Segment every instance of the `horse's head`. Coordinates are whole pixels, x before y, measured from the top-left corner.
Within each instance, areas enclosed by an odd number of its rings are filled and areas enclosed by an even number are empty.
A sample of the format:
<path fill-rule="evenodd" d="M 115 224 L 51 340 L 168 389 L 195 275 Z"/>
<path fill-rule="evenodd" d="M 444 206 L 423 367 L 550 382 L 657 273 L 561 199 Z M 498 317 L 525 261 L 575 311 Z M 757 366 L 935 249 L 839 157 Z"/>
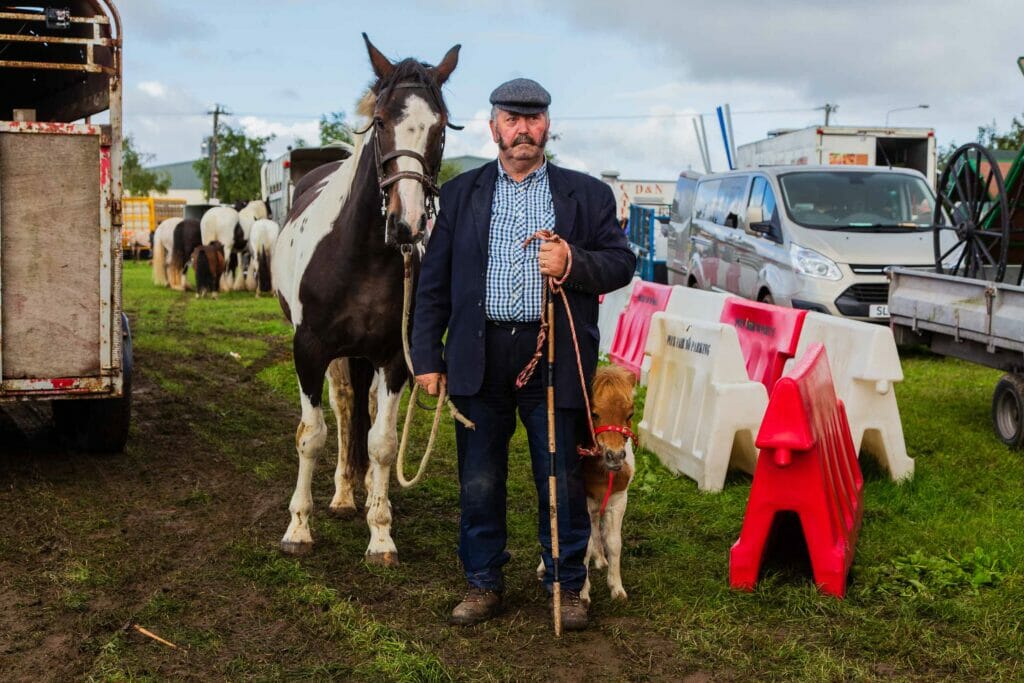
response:
<path fill-rule="evenodd" d="M 416 243 L 425 235 L 428 216 L 433 212 L 433 198 L 437 192 L 436 184 L 443 153 L 445 129 L 448 125 L 448 112 L 440 89 L 457 65 L 460 45 L 452 47 L 436 67 L 411 59 L 393 63 L 375 48 L 363 33 L 372 66 L 377 79 L 373 86 L 372 133 L 378 178 L 383 198 L 383 212 L 386 218 L 386 243 L 399 245 Z"/>
<path fill-rule="evenodd" d="M 611 471 L 621 470 L 626 457 L 627 445 L 632 434 L 633 401 L 635 378 L 632 373 L 618 366 L 612 365 L 599 368 L 594 377 L 591 402 L 592 419 L 596 435 L 597 455 L 602 456 L 605 467 Z"/>

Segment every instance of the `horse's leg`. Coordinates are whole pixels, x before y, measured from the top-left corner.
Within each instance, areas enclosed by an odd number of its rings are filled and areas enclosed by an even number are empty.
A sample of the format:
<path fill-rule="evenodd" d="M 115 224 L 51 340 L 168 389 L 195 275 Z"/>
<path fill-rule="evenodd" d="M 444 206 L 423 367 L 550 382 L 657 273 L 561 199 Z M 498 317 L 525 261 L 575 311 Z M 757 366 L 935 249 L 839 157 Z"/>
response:
<path fill-rule="evenodd" d="M 396 458 L 398 443 L 396 429 L 400 398 L 408 377 L 403 358 L 399 357 L 377 372 L 377 409 L 368 440 L 371 480 L 367 501 L 367 520 L 371 535 L 366 554 L 367 563 L 391 566 L 398 564 L 398 553 L 390 532 L 392 518 L 388 490 L 391 467 Z"/>
<path fill-rule="evenodd" d="M 376 421 L 378 406 L 378 389 L 380 373 L 374 372 L 368 392 L 368 400 L 369 418 L 370 424 L 374 424 Z M 370 503 L 369 496 L 372 489 L 372 482 L 373 472 L 372 468 L 367 468 L 364 477 L 364 487 L 367 492 L 366 508 L 368 508 Z"/>
<path fill-rule="evenodd" d="M 591 584 L 589 576 L 591 560 L 595 557 L 595 549 L 600 549 L 602 544 L 600 535 L 601 531 L 600 523 L 600 502 L 588 496 L 587 501 L 588 510 L 591 522 L 591 532 L 586 551 L 584 562 L 584 566 L 587 570 L 587 577 L 580 593 L 580 597 L 586 604 L 590 605 L 590 590 Z M 540 567 L 537 572 L 540 573 Z"/>
<path fill-rule="evenodd" d="M 231 290 L 232 281 L 231 280 L 232 273 L 230 267 L 231 246 L 230 241 L 223 246 L 225 269 L 220 278 L 219 286 L 220 292 L 227 292 Z"/>
<path fill-rule="evenodd" d="M 622 584 L 620 567 L 622 544 L 621 529 L 627 502 L 627 491 L 623 491 L 613 494 L 610 498 L 603 522 L 602 533 L 603 542 L 607 551 L 608 566 L 607 581 L 613 600 L 627 600 L 627 595 Z"/>
<path fill-rule="evenodd" d="M 335 492 L 329 506 L 330 513 L 336 516 L 345 518 L 354 517 L 356 512 L 354 496 L 354 481 L 347 469 L 349 450 L 349 431 L 352 419 L 353 391 L 349 370 L 349 360 L 342 358 L 334 360 L 328 367 L 329 396 L 330 404 L 336 418 L 338 441 L 338 457 L 334 478 Z"/>
<path fill-rule="evenodd" d="M 291 516 L 290 523 L 281 542 L 282 551 L 289 554 L 303 554 L 312 549 L 313 541 L 309 524 L 312 507 L 311 481 L 317 458 L 326 440 L 326 426 L 324 421 L 321 400 L 324 377 L 328 363 L 319 354 L 308 350 L 320 346 L 308 339 L 300 327 L 293 342 L 294 359 L 299 382 L 302 417 L 296 433 L 296 448 L 299 460 L 297 483 L 289 507 Z"/>
<path fill-rule="evenodd" d="M 601 570 L 607 566 L 606 545 L 603 541 L 603 535 L 608 522 L 607 509 L 603 520 L 600 513 L 601 501 L 596 500 L 588 497 L 588 509 L 591 521 L 591 533 L 590 540 L 588 544 L 588 552 L 594 561 L 594 567 Z"/>
<path fill-rule="evenodd" d="M 244 263 L 244 254 L 242 251 L 232 250 L 236 257 L 236 269 L 232 274 L 233 281 L 232 288 L 233 291 L 245 291 L 247 287 L 246 269 Z"/>

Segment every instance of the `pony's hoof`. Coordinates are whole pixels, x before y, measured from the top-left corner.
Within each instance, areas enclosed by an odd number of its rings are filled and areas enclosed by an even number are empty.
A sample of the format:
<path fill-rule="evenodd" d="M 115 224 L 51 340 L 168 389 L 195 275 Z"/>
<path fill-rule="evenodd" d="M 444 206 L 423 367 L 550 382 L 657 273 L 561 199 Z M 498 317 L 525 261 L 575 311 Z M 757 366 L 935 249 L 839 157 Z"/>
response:
<path fill-rule="evenodd" d="M 313 542 L 303 542 L 287 541 L 281 540 L 280 545 L 281 551 L 285 554 L 293 556 L 302 556 L 310 553 L 313 547 Z"/>
<path fill-rule="evenodd" d="M 382 553 L 367 553 L 365 556 L 365 560 L 367 564 L 371 565 L 389 567 L 395 567 L 399 565 L 399 561 L 397 552 L 384 552 Z"/>
<path fill-rule="evenodd" d="M 357 518 L 357 511 L 354 505 L 352 506 L 328 507 L 328 513 L 334 518 L 346 520 Z"/>
<path fill-rule="evenodd" d="M 611 599 L 614 601 L 619 601 L 623 602 L 627 601 L 628 596 L 625 590 L 621 588 L 613 588 L 611 591 Z"/>

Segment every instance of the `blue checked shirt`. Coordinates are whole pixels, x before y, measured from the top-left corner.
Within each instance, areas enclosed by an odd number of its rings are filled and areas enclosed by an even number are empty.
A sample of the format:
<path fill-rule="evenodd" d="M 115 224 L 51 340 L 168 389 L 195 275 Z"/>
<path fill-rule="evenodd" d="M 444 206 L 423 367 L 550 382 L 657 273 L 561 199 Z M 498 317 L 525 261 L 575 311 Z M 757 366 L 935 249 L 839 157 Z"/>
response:
<path fill-rule="evenodd" d="M 522 246 L 528 237 L 542 229 L 552 230 L 555 225 L 555 216 L 546 162 L 520 182 L 515 182 L 498 162 L 498 173 L 492 205 L 485 301 L 486 319 L 500 321 L 530 322 L 540 320 L 543 280 L 538 263 L 540 241 L 534 241 L 526 249 Z"/>

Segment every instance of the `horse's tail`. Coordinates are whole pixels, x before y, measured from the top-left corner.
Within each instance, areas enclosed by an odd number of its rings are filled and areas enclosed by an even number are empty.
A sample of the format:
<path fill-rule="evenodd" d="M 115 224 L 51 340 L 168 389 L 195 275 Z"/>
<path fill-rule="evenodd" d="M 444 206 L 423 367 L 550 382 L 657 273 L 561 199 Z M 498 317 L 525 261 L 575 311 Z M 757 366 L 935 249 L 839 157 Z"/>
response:
<path fill-rule="evenodd" d="M 168 275 L 169 284 L 176 289 L 184 289 L 185 278 L 184 273 L 191 255 L 191 251 L 186 249 L 186 241 L 184 221 L 174 227 L 172 242 L 171 258 Z"/>
<path fill-rule="evenodd" d="M 368 436 L 371 422 L 370 415 L 370 392 L 374 371 L 372 364 L 364 358 L 349 358 L 350 379 L 354 395 L 349 430 L 349 450 L 347 462 L 347 476 L 353 481 L 362 481 L 369 467 Z"/>
<path fill-rule="evenodd" d="M 265 293 L 272 291 L 272 285 L 270 261 L 270 250 L 264 245 L 258 246 L 258 253 L 257 257 L 258 261 L 257 278 L 258 290 Z"/>
<path fill-rule="evenodd" d="M 158 239 L 158 235 L 154 233 L 152 239 L 152 246 L 151 250 L 152 256 L 153 280 L 154 284 L 158 286 L 168 286 L 166 256 L 164 246 L 162 240 Z"/>

